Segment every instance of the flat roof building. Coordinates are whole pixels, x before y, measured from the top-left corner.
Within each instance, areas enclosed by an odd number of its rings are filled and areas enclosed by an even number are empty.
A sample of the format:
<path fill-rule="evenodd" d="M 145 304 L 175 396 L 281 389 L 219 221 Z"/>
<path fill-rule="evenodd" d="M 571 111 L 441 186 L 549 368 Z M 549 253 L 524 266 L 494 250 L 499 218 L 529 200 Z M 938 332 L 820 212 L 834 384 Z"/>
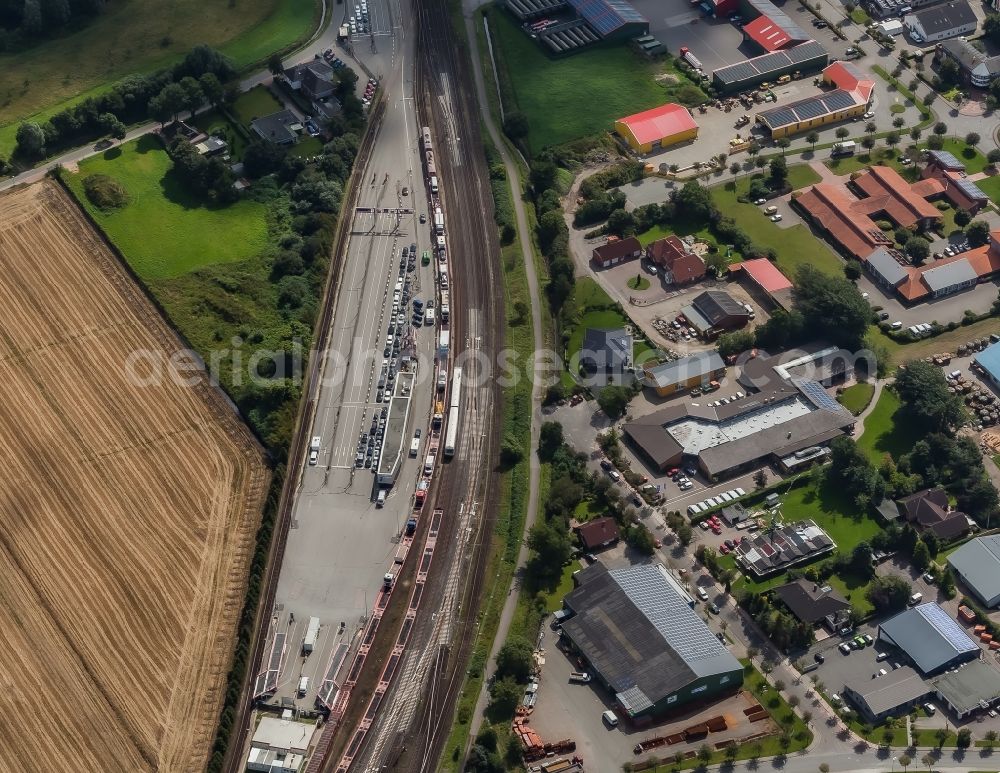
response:
<path fill-rule="evenodd" d="M 933 694 L 933 689 L 918 673 L 908 666 L 903 666 L 875 679 L 865 676 L 844 685 L 844 693 L 858 709 L 859 713 L 871 724 L 879 723 L 892 716 L 905 714 L 914 706 Z"/>
<path fill-rule="evenodd" d="M 561 634 L 588 663 L 597 681 L 608 689 L 626 714 L 636 722 L 649 721 L 665 712 L 696 702 L 706 702 L 737 689 L 743 682 L 743 667 L 709 629 L 668 578 L 666 569 L 661 564 L 644 564 L 610 570 L 598 562 L 578 572 L 575 576 L 578 586 L 566 596 L 564 604 L 574 614 L 563 622 Z"/>
<path fill-rule="evenodd" d="M 773 262 L 765 258 L 758 258 L 744 261 L 730 266 L 730 271 L 737 279 L 745 278 L 747 282 L 749 291 L 763 304 L 779 306 L 783 308 L 789 308 L 791 304 L 791 296 L 792 282 L 775 266 Z"/>
<path fill-rule="evenodd" d="M 977 658 L 981 649 L 947 612 L 936 603 L 930 602 L 908 609 L 881 623 L 878 629 L 878 638 L 895 646 L 909 657 L 919 671 L 926 676 L 933 675 L 952 667 Z"/>
<path fill-rule="evenodd" d="M 687 107 L 674 103 L 669 103 L 664 105 L 619 119 L 615 123 L 615 130 L 630 146 L 636 152 L 646 154 L 684 142 L 692 141 L 697 137 L 698 126 Z"/>
<path fill-rule="evenodd" d="M 957 578 L 989 609 L 1000 605 L 1000 536 L 995 534 L 972 539 L 963 545 L 949 555 L 947 560 Z"/>
<path fill-rule="evenodd" d="M 315 729 L 315 725 L 293 721 L 292 719 L 263 716 L 259 722 L 252 738 L 245 770 L 255 773 L 299 773 L 303 767 L 303 763 Z"/>
<path fill-rule="evenodd" d="M 628 423 L 624 428 L 625 436 L 652 468 L 661 471 L 685 461 L 694 462 L 709 479 L 732 475 L 762 462 L 827 444 L 853 426 L 855 418 L 830 396 L 819 383 L 806 379 L 783 380 L 772 374 L 754 387 L 761 391 L 722 405 L 710 405 L 708 396 L 701 402 L 672 405 Z"/>
<path fill-rule="evenodd" d="M 967 663 L 930 680 L 932 685 L 938 696 L 959 719 L 963 719 L 978 710 L 986 711 L 1000 696 L 1000 671 L 993 662 L 985 660 L 973 660 Z"/>

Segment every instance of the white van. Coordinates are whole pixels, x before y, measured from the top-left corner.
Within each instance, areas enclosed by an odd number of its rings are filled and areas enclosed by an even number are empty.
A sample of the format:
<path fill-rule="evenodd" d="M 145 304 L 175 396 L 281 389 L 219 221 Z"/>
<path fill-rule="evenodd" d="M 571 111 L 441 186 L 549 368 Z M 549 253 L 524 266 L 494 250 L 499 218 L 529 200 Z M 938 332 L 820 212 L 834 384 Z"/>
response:
<path fill-rule="evenodd" d="M 707 592 L 704 587 L 699 586 L 697 590 L 697 594 L 702 601 L 707 601 L 709 597 Z"/>
<path fill-rule="evenodd" d="M 909 599 L 909 603 L 912 607 L 918 604 L 922 601 L 922 593 L 918 592 L 911 595 Z"/>
<path fill-rule="evenodd" d="M 434 326 L 435 316 L 434 309 L 430 307 L 425 309 L 424 316 L 424 322 L 425 326 Z"/>
<path fill-rule="evenodd" d="M 309 466 L 316 466 L 318 463 L 318 451 L 313 449 L 314 450 L 310 450 L 309 455 L 308 462 Z"/>
<path fill-rule="evenodd" d="M 703 509 L 700 504 L 693 504 L 688 506 L 687 510 L 688 514 L 692 516 L 701 513 Z"/>
<path fill-rule="evenodd" d="M 603 721 L 610 727 L 617 727 L 618 723 L 618 719 L 614 712 L 610 710 L 605 710 L 602 714 Z"/>
<path fill-rule="evenodd" d="M 411 445 L 409 451 L 409 456 L 415 458 L 419 454 L 420 440 L 418 437 L 414 437 L 411 441 Z"/>
<path fill-rule="evenodd" d="M 302 676 L 299 680 L 297 691 L 298 697 L 304 697 L 308 691 L 309 681 L 309 676 Z"/>
<path fill-rule="evenodd" d="M 777 206 L 772 205 L 764 208 L 763 212 L 767 215 L 771 215 L 777 213 Z"/>
<path fill-rule="evenodd" d="M 380 508 L 384 507 L 386 499 L 387 493 L 387 489 L 383 488 L 380 488 L 377 496 L 376 503 L 376 507 Z"/>
<path fill-rule="evenodd" d="M 424 473 L 428 475 L 432 473 L 434 466 L 435 459 L 435 455 L 432 453 L 426 457 L 424 467 Z"/>

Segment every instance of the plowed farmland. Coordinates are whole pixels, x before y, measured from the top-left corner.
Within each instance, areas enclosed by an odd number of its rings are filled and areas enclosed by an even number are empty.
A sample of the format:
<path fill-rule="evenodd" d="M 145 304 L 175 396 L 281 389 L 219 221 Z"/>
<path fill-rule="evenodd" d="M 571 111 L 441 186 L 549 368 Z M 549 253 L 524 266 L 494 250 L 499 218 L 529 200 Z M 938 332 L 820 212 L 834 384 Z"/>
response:
<path fill-rule="evenodd" d="M 176 368 L 151 366 L 181 348 L 181 344 L 57 184 L 47 182 L 0 196 L 0 563 L 0 771 L 197 771 L 206 764 L 221 702 L 256 529 L 269 474 L 257 445 L 219 394 L 206 384 L 182 385 Z"/>

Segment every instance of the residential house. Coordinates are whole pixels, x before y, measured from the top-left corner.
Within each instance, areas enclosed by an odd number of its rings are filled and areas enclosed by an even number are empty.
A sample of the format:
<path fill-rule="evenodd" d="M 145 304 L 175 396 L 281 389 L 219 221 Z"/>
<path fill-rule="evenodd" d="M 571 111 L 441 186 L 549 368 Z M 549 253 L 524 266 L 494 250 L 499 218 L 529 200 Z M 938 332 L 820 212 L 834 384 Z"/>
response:
<path fill-rule="evenodd" d="M 625 380 L 632 382 L 633 360 L 633 340 L 631 335 L 625 328 L 609 329 L 596 329 L 588 328 L 585 333 L 579 356 L 579 369 L 601 385 L 612 382 L 619 383 Z"/>
<path fill-rule="evenodd" d="M 616 544 L 620 538 L 620 530 L 613 517 L 600 517 L 575 527 L 575 531 L 584 550 L 590 552 Z"/>
<path fill-rule="evenodd" d="M 968 518 L 965 513 L 951 509 L 946 492 L 940 487 L 921 491 L 903 498 L 899 502 L 903 517 L 919 529 L 929 531 L 942 540 L 954 539 L 966 533 L 969 529 Z"/>
<path fill-rule="evenodd" d="M 656 240 L 646 247 L 646 258 L 657 266 L 663 269 L 666 284 L 685 285 L 703 278 L 706 272 L 706 265 L 702 258 L 688 249 L 681 239 L 674 235 Z"/>
<path fill-rule="evenodd" d="M 641 256 L 643 251 L 638 239 L 634 237 L 610 241 L 594 249 L 592 255 L 593 262 L 600 268 L 607 268 Z"/>
<path fill-rule="evenodd" d="M 968 179 L 964 163 L 950 152 L 930 150 L 927 154 L 928 160 L 921 173 L 923 178 L 936 181 L 940 184 L 943 196 L 957 208 L 966 210 L 973 215 L 989 204 L 989 197 L 973 182 Z"/>
<path fill-rule="evenodd" d="M 301 123 L 297 116 L 289 110 L 285 109 L 270 115 L 254 119 L 251 123 L 251 127 L 256 134 L 266 141 L 281 145 L 294 144 L 303 128 Z"/>
<path fill-rule="evenodd" d="M 837 631 L 846 624 L 850 617 L 850 603 L 829 585 L 821 585 L 803 579 L 799 579 L 773 589 L 775 594 L 799 621 L 812 625 L 823 625 L 831 632 Z"/>
<path fill-rule="evenodd" d="M 309 100 L 321 100 L 334 94 L 333 69 L 319 57 L 309 61 L 297 64 L 285 70 L 284 75 L 289 86 L 295 91 L 299 91 Z"/>
<path fill-rule="evenodd" d="M 969 35 L 976 31 L 978 20 L 967 0 L 953 0 L 953 1 L 916 11 L 905 16 L 903 20 L 914 41 L 931 43 L 955 37 Z"/>

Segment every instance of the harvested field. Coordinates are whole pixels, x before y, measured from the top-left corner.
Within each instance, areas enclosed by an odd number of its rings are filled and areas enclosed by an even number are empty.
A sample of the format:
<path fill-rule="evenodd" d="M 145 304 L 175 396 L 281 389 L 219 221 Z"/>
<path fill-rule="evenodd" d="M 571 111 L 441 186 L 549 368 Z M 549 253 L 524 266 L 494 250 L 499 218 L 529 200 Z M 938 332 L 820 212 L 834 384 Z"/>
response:
<path fill-rule="evenodd" d="M 144 385 L 129 377 L 129 355 L 139 351 L 170 354 L 182 346 L 63 191 L 50 181 L 0 196 L 0 376 L 6 388 L 0 407 L 0 646 L 0 769 L 26 771 L 193 771 L 205 768 L 223 695 L 255 532 L 269 476 L 261 450 L 218 392 L 206 385 L 182 386 L 177 378 L 148 379 Z"/>

